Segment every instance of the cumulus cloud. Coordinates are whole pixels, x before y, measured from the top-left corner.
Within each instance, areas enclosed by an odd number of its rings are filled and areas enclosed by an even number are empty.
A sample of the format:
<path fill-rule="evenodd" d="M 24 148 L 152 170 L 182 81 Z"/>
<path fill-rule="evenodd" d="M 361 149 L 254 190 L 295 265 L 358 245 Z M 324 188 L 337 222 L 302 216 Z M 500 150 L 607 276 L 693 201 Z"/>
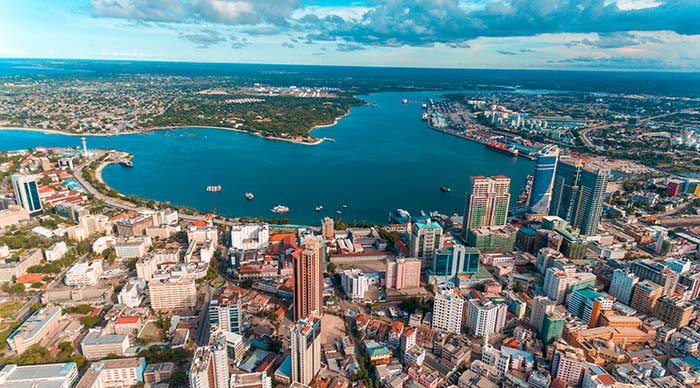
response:
<path fill-rule="evenodd" d="M 206 29 L 199 32 L 189 33 L 182 33 L 178 36 L 183 39 L 191 42 L 197 45 L 198 48 L 206 48 L 227 41 L 226 37 L 218 31 L 210 29 Z"/>
<path fill-rule="evenodd" d="M 237 25 L 252 25 L 262 23 L 268 23 L 278 25 L 286 25 L 289 17 L 300 5 L 300 0 L 276 0 L 272 1 L 262 0 L 90 0 L 90 10 L 94 16 L 118 18 L 134 20 L 169 22 L 204 22 Z"/>

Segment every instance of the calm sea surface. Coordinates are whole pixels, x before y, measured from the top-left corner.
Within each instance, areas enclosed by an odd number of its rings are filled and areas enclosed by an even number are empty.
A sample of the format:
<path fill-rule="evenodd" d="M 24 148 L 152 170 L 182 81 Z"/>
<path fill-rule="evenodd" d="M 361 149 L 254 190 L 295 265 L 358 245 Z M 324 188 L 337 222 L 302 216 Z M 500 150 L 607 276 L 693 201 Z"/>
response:
<path fill-rule="evenodd" d="M 389 212 L 397 208 L 403 208 L 415 214 L 422 210 L 438 210 L 444 213 L 463 212 L 465 195 L 471 175 L 487 175 L 504 174 L 512 178 L 511 194 L 515 199 L 525 182 L 526 175 L 534 173 L 534 162 L 490 151 L 481 145 L 430 130 L 420 119 L 421 104 L 401 104 L 401 98 L 418 101 L 439 96 L 438 92 L 395 93 L 387 92 L 362 97 L 376 105 L 355 108 L 335 126 L 314 130 L 316 137 L 332 137 L 337 141 L 308 146 L 264 139 L 243 133 L 212 129 L 180 129 L 146 134 L 105 137 L 88 137 L 88 147 L 113 148 L 134 154 L 134 169 L 110 164 L 102 174 L 107 184 L 122 192 L 208 211 L 215 208 L 217 213 L 227 216 L 276 216 L 268 211 L 279 203 L 292 209 L 287 215 L 292 222 L 318 224 L 323 215 L 337 216 L 336 210 L 342 210 L 342 220 L 385 223 Z M 80 138 L 25 131 L 0 131 L 0 150 L 10 150 L 36 147 L 79 146 Z M 222 185 L 220 193 L 206 193 L 207 185 Z M 249 191 L 255 194 L 254 201 L 245 200 L 244 193 Z M 440 192 L 441 185 L 452 187 L 452 193 Z M 324 205 L 322 213 L 313 210 L 318 205 Z"/>

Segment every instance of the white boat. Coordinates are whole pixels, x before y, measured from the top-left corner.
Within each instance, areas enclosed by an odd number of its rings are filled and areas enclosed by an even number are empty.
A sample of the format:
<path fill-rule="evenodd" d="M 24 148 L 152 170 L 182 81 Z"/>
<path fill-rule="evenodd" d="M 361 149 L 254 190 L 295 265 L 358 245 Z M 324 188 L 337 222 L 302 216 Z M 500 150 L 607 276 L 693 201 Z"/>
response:
<path fill-rule="evenodd" d="M 250 200 L 254 199 L 254 194 L 250 192 L 246 192 L 245 195 L 246 199 Z"/>
<path fill-rule="evenodd" d="M 337 210 L 336 212 L 337 214 L 341 214 L 343 213 L 339 210 Z"/>
<path fill-rule="evenodd" d="M 320 205 L 315 207 L 315 211 L 319 212 L 320 211 L 324 208 L 322 207 L 324 206 Z"/>
<path fill-rule="evenodd" d="M 344 209 L 348 207 L 348 205 L 347 204 L 343 204 L 342 207 Z"/>
<path fill-rule="evenodd" d="M 281 205 L 277 205 L 271 209 L 271 213 L 272 212 L 276 214 L 284 214 L 289 212 L 289 208 L 285 206 Z"/>
<path fill-rule="evenodd" d="M 206 191 L 209 192 L 219 192 L 222 190 L 222 186 L 218 185 L 214 186 L 207 186 Z"/>

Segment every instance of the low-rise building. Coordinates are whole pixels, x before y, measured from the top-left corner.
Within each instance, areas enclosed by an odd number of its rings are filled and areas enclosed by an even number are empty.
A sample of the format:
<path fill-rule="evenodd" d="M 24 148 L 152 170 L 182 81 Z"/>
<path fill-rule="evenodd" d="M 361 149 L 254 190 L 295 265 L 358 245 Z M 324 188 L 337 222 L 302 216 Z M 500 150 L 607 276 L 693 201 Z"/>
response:
<path fill-rule="evenodd" d="M 63 315 L 60 307 L 56 306 L 47 306 L 37 310 L 20 326 L 7 338 L 7 342 L 10 348 L 20 354 L 27 350 L 31 346 L 37 344 L 44 344 L 48 342 L 58 329 L 59 322 Z"/>
<path fill-rule="evenodd" d="M 121 259 L 138 258 L 144 257 L 151 245 L 151 238 L 147 236 L 141 236 L 139 237 L 117 238 L 116 240 L 115 249 L 117 257 Z"/>
<path fill-rule="evenodd" d="M 103 335 L 101 327 L 97 329 L 91 329 L 81 342 L 81 353 L 89 360 L 95 360 L 104 358 L 111 354 L 114 354 L 118 356 L 124 356 L 129 345 L 129 336 L 112 334 Z"/>
<path fill-rule="evenodd" d="M 74 362 L 50 364 L 20 366 L 12 364 L 5 365 L 0 372 L 0 386 L 4 388 L 72 388 L 78 380 L 78 369 Z"/>
<path fill-rule="evenodd" d="M 25 251 L 20 254 L 17 261 L 9 261 L 0 262 L 0 282 L 11 281 L 14 277 L 15 279 L 25 274 L 28 268 L 40 264 L 43 256 L 41 250 L 37 248 L 33 248 Z"/>
<path fill-rule="evenodd" d="M 69 286 L 91 286 L 96 284 L 103 271 L 102 262 L 101 260 L 96 260 L 90 264 L 83 262 L 77 263 L 66 272 L 64 279 L 65 284 Z"/>
<path fill-rule="evenodd" d="M 104 360 L 93 362 L 80 380 L 75 388 L 118 388 L 135 386 L 144 382 L 144 372 L 146 368 L 146 360 L 142 357 L 135 357 L 133 358 L 128 358 Z"/>
<path fill-rule="evenodd" d="M 53 262 L 62 259 L 65 254 L 67 253 L 68 249 L 66 243 L 62 241 L 54 244 L 49 248 L 45 249 L 44 254 L 47 262 Z"/>

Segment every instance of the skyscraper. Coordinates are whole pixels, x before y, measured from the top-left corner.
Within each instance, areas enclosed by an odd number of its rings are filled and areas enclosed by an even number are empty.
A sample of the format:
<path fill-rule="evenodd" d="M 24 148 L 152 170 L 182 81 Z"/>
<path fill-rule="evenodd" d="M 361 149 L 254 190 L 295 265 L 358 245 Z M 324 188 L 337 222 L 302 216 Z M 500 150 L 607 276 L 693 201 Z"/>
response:
<path fill-rule="evenodd" d="M 548 215 L 550 204 L 555 173 L 559 156 L 559 150 L 557 146 L 553 145 L 549 145 L 542 149 L 537 155 L 537 162 L 531 190 L 529 204 L 529 214 L 534 217 Z"/>
<path fill-rule="evenodd" d="M 475 176 L 471 177 L 471 190 L 467 195 L 465 206 L 464 234 L 466 237 L 468 229 L 495 226 L 501 226 L 506 225 L 508 210 L 510 199 L 510 178 L 503 175 L 492 176 L 494 177 Z"/>
<path fill-rule="evenodd" d="M 432 259 L 434 252 L 443 247 L 443 241 L 442 237 L 443 229 L 438 223 L 428 220 L 425 222 L 415 222 L 412 226 L 410 246 L 410 252 L 411 256 L 420 259 Z"/>
<path fill-rule="evenodd" d="M 18 174 L 13 174 L 11 179 L 17 204 L 21 206 L 31 214 L 36 213 L 42 210 L 42 206 L 38 190 L 38 185 L 36 176 L 30 176 Z"/>
<path fill-rule="evenodd" d="M 438 287 L 434 301 L 432 326 L 435 329 L 457 334 L 461 333 L 462 322 L 464 307 L 464 298 L 456 292 L 451 287 L 445 286 Z"/>
<path fill-rule="evenodd" d="M 569 222 L 571 226 L 579 230 L 584 235 L 596 234 L 603 210 L 603 199 L 611 171 L 599 167 L 593 164 L 585 164 L 579 159 L 561 159 L 558 163 L 554 180 L 549 215 L 556 215 Z"/>
<path fill-rule="evenodd" d="M 316 238 L 308 238 L 298 258 L 295 259 L 294 268 L 294 282 L 295 284 L 293 297 L 294 311 L 294 319 L 297 320 L 303 319 L 312 314 L 319 315 L 323 314 L 323 244 Z"/>
<path fill-rule="evenodd" d="M 504 325 L 507 312 L 507 304 L 494 301 L 487 301 L 479 298 L 475 298 L 468 301 L 466 316 L 466 321 L 467 325 L 471 330 L 473 336 L 486 336 L 498 333 L 501 331 Z"/>
<path fill-rule="evenodd" d="M 291 347 L 292 381 L 308 385 L 310 383 L 321 368 L 321 340 L 320 336 L 321 326 L 321 320 L 312 316 L 300 320 L 291 328 L 290 343 Z"/>

